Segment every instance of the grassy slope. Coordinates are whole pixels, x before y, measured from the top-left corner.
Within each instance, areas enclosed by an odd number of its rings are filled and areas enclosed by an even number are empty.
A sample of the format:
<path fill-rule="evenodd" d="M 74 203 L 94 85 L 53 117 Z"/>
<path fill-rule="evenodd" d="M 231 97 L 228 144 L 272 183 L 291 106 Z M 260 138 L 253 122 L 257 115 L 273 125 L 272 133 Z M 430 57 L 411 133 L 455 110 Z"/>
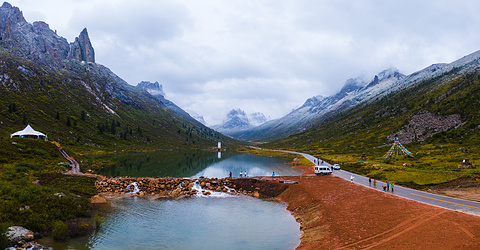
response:
<path fill-rule="evenodd" d="M 0 90 L 0 128 L 0 135 L 5 137 L 14 132 L 24 128 L 25 124 L 31 124 L 33 128 L 47 134 L 50 140 L 59 141 L 62 145 L 81 146 L 90 146 L 113 149 L 120 148 L 150 148 L 161 149 L 184 148 L 202 148 L 215 146 L 217 141 L 222 141 L 227 145 L 234 145 L 239 143 L 200 124 L 185 119 L 177 115 L 153 97 L 135 87 L 120 83 L 108 75 L 103 75 L 97 72 L 94 67 L 89 68 L 81 65 L 77 62 L 71 62 L 69 69 L 52 72 L 30 61 L 24 61 L 2 51 L 0 55 L 0 74 L 7 77 L 1 77 Z M 110 113 L 105 109 L 104 104 L 113 109 L 115 114 Z"/>
<path fill-rule="evenodd" d="M 479 158 L 480 122 L 480 74 L 476 72 L 465 75 L 456 75 L 453 72 L 429 81 L 423 82 L 411 87 L 389 95 L 381 99 L 359 106 L 320 122 L 316 127 L 302 133 L 291 136 L 284 140 L 266 144 L 265 147 L 286 148 L 292 148 L 314 154 L 335 163 L 343 163 L 344 168 L 373 177 L 385 180 L 389 180 L 414 187 L 426 188 L 430 185 L 441 183 L 464 176 L 469 178 L 477 176 L 480 172 L 477 168 L 460 170 L 457 167 L 464 158 L 468 158 L 476 165 L 480 164 Z M 405 145 L 416 156 L 412 158 L 398 157 L 387 160 L 380 159 L 389 149 L 391 142 L 387 140 L 387 136 L 394 135 L 408 124 L 412 116 L 422 111 L 427 111 L 443 117 L 454 114 L 461 115 L 462 125 L 436 134 L 423 141 L 415 141 Z M 363 152 L 368 156 L 368 163 L 358 161 Z"/>
<path fill-rule="evenodd" d="M 90 211 L 90 204 L 87 198 L 96 193 L 92 179 L 87 177 L 74 177 L 54 174 L 65 170 L 56 164 L 64 160 L 53 143 L 38 140 L 28 139 L 0 139 L 0 201 L 0 222 L 9 225 L 21 225 L 37 232 L 45 232 L 50 230 L 54 221 L 60 220 L 64 221 L 78 217 L 86 217 Z"/>

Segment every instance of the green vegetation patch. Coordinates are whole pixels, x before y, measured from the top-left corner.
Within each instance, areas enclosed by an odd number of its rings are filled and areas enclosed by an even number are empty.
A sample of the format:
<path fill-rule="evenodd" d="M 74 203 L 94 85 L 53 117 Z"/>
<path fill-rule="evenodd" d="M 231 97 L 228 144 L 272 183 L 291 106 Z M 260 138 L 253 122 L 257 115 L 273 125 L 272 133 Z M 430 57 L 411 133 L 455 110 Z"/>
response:
<path fill-rule="evenodd" d="M 95 183 L 96 179 L 93 177 L 85 176 L 67 175 L 52 173 L 41 174 L 39 181 L 39 184 L 43 186 L 55 188 L 60 189 L 65 191 L 63 192 L 69 192 L 73 194 L 79 195 L 83 197 L 90 197 L 96 194 Z"/>

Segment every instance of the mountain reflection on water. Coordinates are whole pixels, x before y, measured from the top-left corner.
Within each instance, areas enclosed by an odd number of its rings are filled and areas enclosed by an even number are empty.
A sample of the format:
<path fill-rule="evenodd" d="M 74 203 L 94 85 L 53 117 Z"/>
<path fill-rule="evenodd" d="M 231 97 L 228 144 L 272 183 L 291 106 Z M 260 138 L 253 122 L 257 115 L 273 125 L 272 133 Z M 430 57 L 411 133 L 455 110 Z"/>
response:
<path fill-rule="evenodd" d="M 176 151 L 172 152 L 157 152 L 139 153 L 119 154 L 103 156 L 101 158 L 113 160 L 119 164 L 103 169 L 100 174 L 108 176 L 154 177 L 198 177 L 202 176 L 212 178 L 221 178 L 229 176 L 230 171 L 233 177 L 238 177 L 241 171 L 243 176 L 246 170 L 248 176 L 270 176 L 274 171 L 277 176 L 285 176 L 300 175 L 302 172 L 296 169 L 292 169 L 283 159 L 259 155 L 240 154 L 233 152 L 222 152 L 221 157 L 218 156 L 217 152 L 207 151 Z"/>

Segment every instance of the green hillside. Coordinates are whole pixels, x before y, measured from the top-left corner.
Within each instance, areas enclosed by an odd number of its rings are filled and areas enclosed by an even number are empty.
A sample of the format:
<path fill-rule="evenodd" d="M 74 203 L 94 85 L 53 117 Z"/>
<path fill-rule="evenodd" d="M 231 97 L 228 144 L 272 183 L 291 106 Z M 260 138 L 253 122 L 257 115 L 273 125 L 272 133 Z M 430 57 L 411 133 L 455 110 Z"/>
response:
<path fill-rule="evenodd" d="M 411 186 L 424 187 L 462 177 L 471 178 L 477 176 L 480 172 L 476 167 L 469 169 L 459 169 L 458 166 L 464 158 L 469 158 L 474 165 L 480 164 L 479 156 L 480 128 L 480 74 L 476 70 L 467 74 L 458 74 L 454 70 L 434 79 L 426 80 L 368 103 L 363 104 L 318 122 L 314 128 L 292 136 L 284 140 L 266 144 L 265 147 L 284 148 L 306 151 L 335 163 L 343 163 L 344 167 L 353 171 L 384 180 L 388 179 Z M 384 160 L 383 156 L 392 144 L 395 136 L 412 152 L 414 157 L 397 157 Z M 359 160 L 363 153 L 368 157 L 368 164 Z"/>
<path fill-rule="evenodd" d="M 238 143 L 198 123 L 188 120 L 177 115 L 162 103 L 141 89 L 128 85 L 103 66 L 92 63 L 83 64 L 73 59 L 68 63 L 66 68 L 56 72 L 28 60 L 23 60 L 4 51 L 0 51 L 0 93 L 1 97 L 0 102 L 0 138 L 8 138 L 11 133 L 23 129 L 28 123 L 35 129 L 47 134 L 49 139 L 60 142 L 63 146 L 87 146 L 111 149 L 145 148 L 164 149 L 207 148 L 216 145 L 215 141 L 223 141 L 225 145 Z"/>

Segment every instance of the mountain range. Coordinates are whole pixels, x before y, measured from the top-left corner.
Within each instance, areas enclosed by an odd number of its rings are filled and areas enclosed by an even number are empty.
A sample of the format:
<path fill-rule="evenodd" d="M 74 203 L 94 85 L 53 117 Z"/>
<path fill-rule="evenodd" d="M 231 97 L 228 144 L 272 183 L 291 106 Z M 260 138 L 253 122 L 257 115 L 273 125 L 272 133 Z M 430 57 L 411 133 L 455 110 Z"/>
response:
<path fill-rule="evenodd" d="M 329 150 L 360 153 L 366 149 L 373 151 L 392 144 L 397 137 L 402 143 L 434 144 L 436 149 L 443 149 L 438 145 L 458 145 L 455 150 L 464 151 L 451 159 L 471 154 L 472 150 L 462 150 L 466 148 L 475 148 L 480 139 L 480 101 L 480 50 L 448 64 L 435 64 L 407 76 L 396 74 L 394 81 L 381 91 L 372 91 L 373 95 L 367 95 L 365 91 L 354 92 L 356 97 L 368 97 L 357 99 L 348 98 L 349 102 L 356 105 L 350 105 L 341 112 L 332 112 L 318 117 L 309 129 L 269 144 L 276 147 L 301 148 L 323 148 L 327 146 Z M 347 84 L 353 89 L 364 84 Z M 380 73 L 377 86 L 381 86 L 382 78 Z M 365 87 L 360 87 L 359 90 L 368 90 L 370 83 Z M 341 107 L 345 102 L 341 103 L 334 107 Z M 321 102 L 310 101 L 310 103 L 323 103 Z M 445 151 L 439 153 L 446 155 Z"/>
<path fill-rule="evenodd" d="M 223 120 L 222 124 L 212 126 L 212 128 L 221 133 L 229 136 L 236 137 L 240 134 L 241 136 L 244 132 L 267 122 L 268 120 L 263 113 L 257 112 L 247 115 L 243 110 L 239 109 L 232 109 L 227 115 L 225 119 Z"/>
<path fill-rule="evenodd" d="M 314 127 L 319 123 L 346 110 L 356 106 L 377 100 L 391 93 L 414 86 L 419 83 L 427 81 L 441 77 L 448 73 L 453 74 L 464 74 L 476 69 L 479 64 L 479 51 L 448 64 L 434 64 L 424 69 L 407 76 L 400 73 L 397 69 L 393 68 L 382 71 L 376 75 L 369 81 L 365 81 L 360 78 L 356 78 L 347 80 L 342 89 L 334 95 L 326 97 L 322 96 L 315 96 L 306 100 L 304 104 L 299 108 L 294 110 L 285 116 L 279 119 L 269 121 L 259 126 L 247 129 L 232 135 L 235 138 L 246 140 L 259 142 L 272 141 L 283 139 L 291 135 L 302 132 Z"/>
<path fill-rule="evenodd" d="M 217 141 L 236 144 L 237 142 L 214 131 L 195 120 L 173 103 L 165 98 L 160 84 L 143 82 L 136 86 L 130 85 L 106 67 L 95 62 L 95 54 L 86 28 L 82 30 L 79 36 L 71 43 L 50 29 L 47 23 L 41 22 L 28 23 L 19 9 L 5 2 L 0 8 L 0 96 L 0 134 L 5 137 L 29 124 L 37 130 L 47 134 L 49 139 L 72 145 L 88 145 L 98 147 L 124 145 L 150 146 L 157 148 L 183 148 L 215 146 Z"/>
<path fill-rule="evenodd" d="M 19 9 L 5 2 L 0 8 L 0 96 L 0 134 L 5 137 L 29 124 L 38 130 L 47 134 L 50 139 L 73 145 L 87 145 L 99 147 L 122 145 L 150 145 L 157 148 L 205 147 L 217 141 L 238 145 L 239 142 L 229 137 L 258 142 L 281 140 L 270 145 L 290 145 L 297 147 L 328 141 L 339 142 L 353 135 L 362 135 L 358 145 L 389 144 L 396 136 L 405 142 L 426 141 L 440 136 L 447 141 L 478 127 L 480 123 L 475 112 L 477 103 L 477 75 L 480 64 L 480 51 L 448 64 L 435 64 L 409 75 L 404 75 L 394 68 L 383 71 L 366 81 L 361 78 L 349 79 L 337 94 L 330 96 L 315 96 L 306 100 L 302 106 L 279 119 L 268 121 L 262 113 L 248 114 L 238 109 L 232 110 L 222 124 L 213 128 L 229 136 L 223 135 L 205 126 L 166 98 L 161 83 L 142 82 L 135 86 L 130 85 L 106 67 L 95 62 L 95 53 L 85 28 L 71 44 L 43 22 L 28 23 Z"/>
<path fill-rule="evenodd" d="M 320 120 L 363 102 L 368 101 L 379 96 L 384 95 L 399 88 L 404 85 L 399 81 L 407 76 L 399 73 L 397 69 L 388 69 L 381 72 L 370 81 L 365 81 L 360 78 L 356 78 L 347 80 L 344 86 L 339 92 L 334 95 L 326 97 L 322 96 L 315 96 L 306 100 L 302 106 L 294 110 L 285 116 L 279 119 L 269 121 L 259 126 L 245 130 L 240 133 L 234 134 L 234 138 L 257 141 L 270 141 L 284 138 L 290 135 L 304 131 L 315 125 Z"/>

